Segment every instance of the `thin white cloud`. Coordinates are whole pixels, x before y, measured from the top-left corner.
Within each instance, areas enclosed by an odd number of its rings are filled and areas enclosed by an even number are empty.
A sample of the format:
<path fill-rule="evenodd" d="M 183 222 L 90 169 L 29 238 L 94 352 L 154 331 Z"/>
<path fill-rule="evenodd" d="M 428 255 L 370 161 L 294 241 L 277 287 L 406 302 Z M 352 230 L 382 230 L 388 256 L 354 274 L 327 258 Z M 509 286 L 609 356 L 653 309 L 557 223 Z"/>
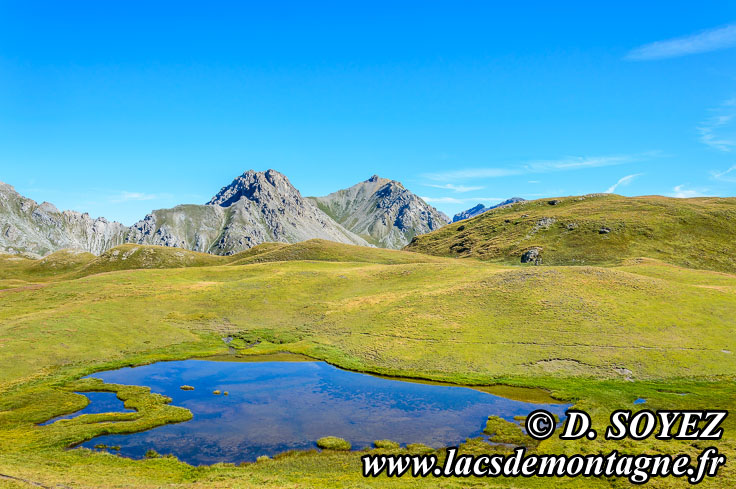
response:
<path fill-rule="evenodd" d="M 553 171 L 576 169 L 607 166 L 620 164 L 632 161 L 634 158 L 629 155 L 621 155 L 619 156 L 585 157 L 569 157 L 559 160 L 547 160 L 533 162 L 524 166 L 528 171 L 534 173 L 543 173 Z"/>
<path fill-rule="evenodd" d="M 616 189 L 620 186 L 626 186 L 637 177 L 643 175 L 640 173 L 636 173 L 638 174 L 633 174 L 625 176 L 620 179 L 613 185 L 607 189 L 604 193 L 614 193 Z"/>
<path fill-rule="evenodd" d="M 710 110 L 716 114 L 701 123 L 697 128 L 700 135 L 700 141 L 712 148 L 725 152 L 730 152 L 736 145 L 736 99 L 729 99 L 716 108 Z"/>
<path fill-rule="evenodd" d="M 609 166 L 641 161 L 660 155 L 657 151 L 638 154 L 584 157 L 580 156 L 570 156 L 556 160 L 539 160 L 527 162 L 515 167 L 472 168 L 424 174 L 425 178 L 435 181 L 456 181 L 468 179 L 491 178 L 543 173 Z"/>
<path fill-rule="evenodd" d="M 625 59 L 639 61 L 671 58 L 719 50 L 736 46 L 736 23 L 723 27 L 713 28 L 688 36 L 655 42 L 638 47 L 632 50 L 626 55 Z"/>
<path fill-rule="evenodd" d="M 422 196 L 421 199 L 428 203 L 435 204 L 465 204 L 469 203 L 492 202 L 500 202 L 504 200 L 500 198 L 464 198 L 460 199 L 452 197 L 428 197 Z"/>
<path fill-rule="evenodd" d="M 523 173 L 521 169 L 515 168 L 476 168 L 474 169 L 466 169 L 435 173 L 431 173 L 423 175 L 428 179 L 436 181 L 451 180 L 458 180 L 478 178 L 492 178 L 519 175 Z"/>
<path fill-rule="evenodd" d="M 484 189 L 486 187 L 480 186 L 472 186 L 456 185 L 447 183 L 449 184 L 424 184 L 425 186 L 442 189 L 452 190 L 459 193 L 462 193 Z"/>
<path fill-rule="evenodd" d="M 736 165 L 735 165 L 722 172 L 712 171 L 711 174 L 714 179 L 726 182 L 732 182 L 730 183 L 736 182 Z"/>
<path fill-rule="evenodd" d="M 135 192 L 121 191 L 115 196 L 110 199 L 110 202 L 115 203 L 121 203 L 133 201 L 144 201 L 153 200 L 159 198 L 159 196 L 155 194 L 148 194 L 139 192 Z"/>
<path fill-rule="evenodd" d="M 669 194 L 671 197 L 680 198 L 685 198 L 702 197 L 709 196 L 702 191 L 694 189 L 685 189 L 685 184 L 673 187 L 673 192 Z"/>

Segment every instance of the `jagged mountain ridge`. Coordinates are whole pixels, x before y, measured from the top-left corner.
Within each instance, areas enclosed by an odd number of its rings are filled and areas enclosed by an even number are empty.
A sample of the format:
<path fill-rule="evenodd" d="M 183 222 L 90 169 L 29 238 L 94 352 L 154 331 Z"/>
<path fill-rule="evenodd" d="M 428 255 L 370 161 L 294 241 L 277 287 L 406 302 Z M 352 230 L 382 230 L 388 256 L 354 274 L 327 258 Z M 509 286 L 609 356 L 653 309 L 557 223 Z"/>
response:
<path fill-rule="evenodd" d="M 257 172 L 250 170 L 235 179 L 204 205 L 181 205 L 168 209 L 155 210 L 130 227 L 101 218 L 93 219 L 87 214 L 73 211 L 59 211 L 51 204 L 45 202 L 41 204 L 20 195 L 9 185 L 0 182 L 0 252 L 41 256 L 66 248 L 88 251 L 98 255 L 115 246 L 130 243 L 168 246 L 221 255 L 229 255 L 266 242 L 294 243 L 315 238 L 350 244 L 368 245 L 367 241 L 339 223 L 319 207 L 316 199 L 304 198 L 285 176 L 276 171 Z M 353 228 L 367 230 L 366 236 L 373 237 L 377 230 L 390 229 L 371 243 L 386 247 L 403 247 L 408 241 L 406 237 L 427 232 L 447 223 L 446 216 L 428 206 L 397 182 L 381 179 L 380 185 L 368 193 L 375 208 L 371 216 L 381 221 L 373 224 L 370 216 L 361 218 L 353 213 Z M 428 221 L 424 224 L 416 221 L 422 217 Z M 377 176 L 372 183 L 379 183 Z"/>
<path fill-rule="evenodd" d="M 489 207 L 485 207 L 483 204 L 479 204 L 471 208 L 456 214 L 455 215 L 452 220 L 452 223 L 462 220 L 471 218 L 493 209 L 519 202 L 524 202 L 525 199 L 517 197 L 513 197 L 498 204 Z"/>
<path fill-rule="evenodd" d="M 265 242 L 293 243 L 315 238 L 350 244 L 367 245 L 364 240 L 344 229 L 307 199 L 303 198 L 299 192 L 284 175 L 274 170 L 259 172 L 249 170 L 224 187 L 206 205 L 185 205 L 155 211 L 131 227 L 127 242 L 178 247 L 221 255 L 229 255 Z"/>
<path fill-rule="evenodd" d="M 127 227 L 120 223 L 101 218 L 93 219 L 88 214 L 74 211 L 60 211 L 53 205 L 47 202 L 39 204 L 32 200 L 21 195 L 10 185 L 0 182 L 0 251 L 8 253 L 24 253 L 34 256 L 44 256 L 58 250 L 67 248 L 83 250 L 99 254 L 110 248 L 124 243 Z"/>
<path fill-rule="evenodd" d="M 409 243 L 415 236 L 435 230 L 447 224 L 449 220 L 447 216 L 425 202 L 407 189 L 399 182 L 374 175 L 365 181 L 322 197 L 311 198 L 322 210 L 345 228 L 361 237 L 370 243 L 380 247 L 391 248 L 401 248 Z"/>

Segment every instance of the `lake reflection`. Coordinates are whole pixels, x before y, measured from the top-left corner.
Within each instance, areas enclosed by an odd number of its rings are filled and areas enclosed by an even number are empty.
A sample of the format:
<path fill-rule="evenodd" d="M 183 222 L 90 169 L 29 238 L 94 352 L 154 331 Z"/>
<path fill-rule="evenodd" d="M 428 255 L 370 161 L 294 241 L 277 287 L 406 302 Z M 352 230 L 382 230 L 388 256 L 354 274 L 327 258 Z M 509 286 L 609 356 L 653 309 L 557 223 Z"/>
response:
<path fill-rule="evenodd" d="M 511 421 L 515 417 L 543 407 L 563 418 L 568 405 L 559 404 L 549 405 L 519 402 L 463 387 L 425 384 L 387 379 L 338 369 L 323 362 L 266 362 L 252 363 L 194 360 L 161 363 L 94 374 L 106 382 L 149 386 L 153 391 L 173 398 L 172 404 L 190 409 L 194 419 L 184 423 L 163 426 L 141 433 L 101 436 L 85 443 L 88 448 L 101 443 L 110 446 L 120 446 L 122 455 L 137 458 L 143 457 L 148 449 L 153 449 L 162 454 L 172 454 L 182 460 L 195 465 L 212 463 L 253 461 L 260 455 L 274 455 L 288 450 L 315 448 L 317 438 L 330 435 L 348 439 L 355 449 L 370 446 L 376 439 L 389 439 L 403 444 L 422 443 L 435 447 L 454 445 L 470 437 L 481 436 L 488 415 L 496 415 Z M 179 387 L 186 384 L 196 388 L 192 391 L 183 391 Z M 214 395 L 213 390 L 228 391 L 229 395 Z"/>

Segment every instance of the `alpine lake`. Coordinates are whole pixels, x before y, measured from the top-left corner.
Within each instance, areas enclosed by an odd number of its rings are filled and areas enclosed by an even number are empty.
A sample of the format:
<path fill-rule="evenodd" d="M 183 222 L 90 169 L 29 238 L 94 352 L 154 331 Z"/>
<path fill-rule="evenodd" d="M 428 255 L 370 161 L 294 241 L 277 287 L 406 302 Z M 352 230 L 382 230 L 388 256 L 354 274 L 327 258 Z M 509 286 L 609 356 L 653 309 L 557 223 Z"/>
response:
<path fill-rule="evenodd" d="M 192 465 L 251 462 L 264 455 L 273 456 L 287 451 L 316 449 L 316 439 L 327 436 L 336 436 L 349 441 L 354 449 L 370 447 L 375 440 L 390 440 L 404 445 L 419 443 L 435 448 L 457 445 L 469 438 L 484 437 L 483 430 L 489 416 L 494 415 L 515 423 L 536 409 L 545 409 L 563 420 L 570 405 L 561 403 L 548 396 L 545 391 L 507 387 L 501 390 L 490 387 L 469 387 L 383 377 L 343 370 L 323 362 L 291 354 L 171 361 L 96 373 L 90 376 L 108 383 L 148 386 L 154 392 L 170 397 L 171 404 L 189 409 L 194 417 L 189 421 L 161 426 L 143 432 L 99 436 L 80 445 L 88 448 L 105 450 L 130 458 L 144 458 L 150 449 L 162 455 L 172 455 Z M 46 421 L 46 425 L 83 414 L 126 411 L 122 401 L 110 392 L 79 392 L 89 397 L 90 403 L 82 410 Z"/>

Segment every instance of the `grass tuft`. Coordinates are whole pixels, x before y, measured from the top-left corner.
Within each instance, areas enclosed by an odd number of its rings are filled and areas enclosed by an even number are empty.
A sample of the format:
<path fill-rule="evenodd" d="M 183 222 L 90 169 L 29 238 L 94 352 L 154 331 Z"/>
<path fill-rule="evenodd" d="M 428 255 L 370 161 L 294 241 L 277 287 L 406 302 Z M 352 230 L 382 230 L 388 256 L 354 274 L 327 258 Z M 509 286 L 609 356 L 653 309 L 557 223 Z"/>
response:
<path fill-rule="evenodd" d="M 318 447 L 322 449 L 344 451 L 350 450 L 352 447 L 348 441 L 338 437 L 331 436 L 327 436 L 319 439 L 316 443 Z"/>
<path fill-rule="evenodd" d="M 373 443 L 375 448 L 380 449 L 388 449 L 392 450 L 400 448 L 400 444 L 396 442 L 389 440 L 377 440 Z"/>

